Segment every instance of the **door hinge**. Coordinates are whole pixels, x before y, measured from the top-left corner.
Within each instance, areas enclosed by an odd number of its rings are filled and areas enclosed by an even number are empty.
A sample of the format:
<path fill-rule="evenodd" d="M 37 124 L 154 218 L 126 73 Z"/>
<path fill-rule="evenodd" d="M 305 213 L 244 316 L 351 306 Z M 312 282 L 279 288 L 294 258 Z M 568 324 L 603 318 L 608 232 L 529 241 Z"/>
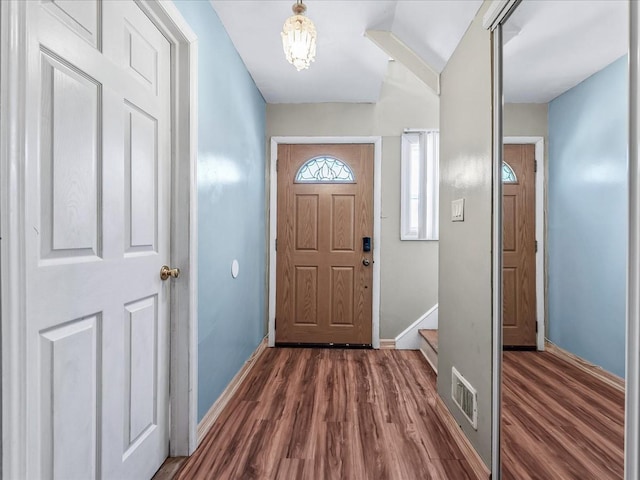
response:
<path fill-rule="evenodd" d="M 538 251 L 538 242 L 536 239 L 535 244 L 535 253 L 539 252 Z"/>
<path fill-rule="evenodd" d="M 278 172 L 279 166 L 279 159 L 277 159 L 276 162 L 276 172 Z"/>
<path fill-rule="evenodd" d="M 534 160 L 534 172 L 537 172 L 538 168 L 538 164 L 537 160 Z"/>
<path fill-rule="evenodd" d="M 538 332 L 538 323 L 536 320 L 535 325 L 535 330 L 537 334 Z"/>
<path fill-rule="evenodd" d="M 277 251 L 278 241 L 276 237 L 275 242 L 275 251 Z"/>

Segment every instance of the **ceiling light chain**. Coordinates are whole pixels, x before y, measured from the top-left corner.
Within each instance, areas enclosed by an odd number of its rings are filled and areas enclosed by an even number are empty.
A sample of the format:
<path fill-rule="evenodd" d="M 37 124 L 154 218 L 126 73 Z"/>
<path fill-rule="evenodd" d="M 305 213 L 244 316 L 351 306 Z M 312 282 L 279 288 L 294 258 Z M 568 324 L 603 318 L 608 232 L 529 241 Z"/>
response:
<path fill-rule="evenodd" d="M 309 68 L 310 63 L 315 60 L 317 31 L 312 21 L 303 14 L 306 12 L 306 5 L 300 0 L 296 0 L 292 7 L 294 15 L 290 17 L 285 21 L 281 35 L 282 39 L 284 52 L 289 63 L 295 66 L 298 71 Z"/>

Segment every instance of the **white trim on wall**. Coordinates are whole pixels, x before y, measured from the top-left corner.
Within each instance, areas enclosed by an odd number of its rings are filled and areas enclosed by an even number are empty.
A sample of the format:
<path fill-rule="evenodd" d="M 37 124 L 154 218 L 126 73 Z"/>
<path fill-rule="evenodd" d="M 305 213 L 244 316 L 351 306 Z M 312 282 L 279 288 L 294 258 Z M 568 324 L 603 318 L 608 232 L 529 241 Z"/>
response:
<path fill-rule="evenodd" d="M 266 348 L 268 340 L 264 337 L 257 347 L 238 372 L 229 383 L 198 424 L 197 433 L 198 443 L 202 442 L 224 409 L 232 399 L 237 390 L 240 388 Z"/>
<path fill-rule="evenodd" d="M 395 349 L 412 350 L 416 350 L 420 349 L 420 337 L 419 330 L 424 329 L 438 329 L 438 304 L 436 304 L 421 316 L 401 333 L 395 338 Z"/>
<path fill-rule="evenodd" d="M 198 266 L 197 243 L 198 232 L 197 221 L 197 161 L 198 143 L 197 108 L 198 48 L 197 37 L 172 1 L 135 0 L 168 40 L 171 48 L 171 68 L 172 190 L 171 221 L 171 262 L 182 270 L 180 279 L 172 284 L 171 299 L 170 361 L 170 456 L 183 456 L 192 454 L 197 446 L 197 367 L 198 363 L 197 336 L 197 270 Z"/>
<path fill-rule="evenodd" d="M 537 170 L 535 176 L 535 237 L 538 244 L 538 249 L 536 253 L 536 315 L 538 327 L 537 336 L 537 351 L 544 351 L 545 347 L 545 327 L 546 321 L 545 314 L 546 310 L 545 287 L 546 280 L 545 261 L 546 257 L 545 248 L 545 173 L 544 148 L 544 137 L 538 136 L 511 136 L 504 137 L 503 144 L 535 144 L 535 159 L 537 163 Z"/>
<path fill-rule="evenodd" d="M 275 136 L 271 138 L 269 202 L 269 274 L 268 313 L 268 347 L 275 346 L 276 287 L 276 251 L 275 246 L 277 231 L 277 173 L 276 166 L 278 144 L 374 144 L 374 197 L 373 270 L 373 276 L 372 295 L 373 299 L 372 312 L 372 347 L 376 349 L 380 348 L 380 262 L 381 240 L 381 182 L 382 140 L 380 136 L 330 137 L 295 136 Z"/>
<path fill-rule="evenodd" d="M 25 478 L 27 461 L 26 436 L 27 415 L 26 408 L 26 378 L 21 374 L 26 361 L 26 349 L 17 347 L 26 344 L 25 322 L 20 320 L 25 318 L 25 256 L 24 247 L 25 173 L 26 141 L 24 123 L 26 97 L 27 49 L 27 2 L 14 0 L 0 2 L 0 105 L 0 212 L 0 235 L 2 239 L 0 253 L 0 285 L 2 377 L 2 478 Z"/>

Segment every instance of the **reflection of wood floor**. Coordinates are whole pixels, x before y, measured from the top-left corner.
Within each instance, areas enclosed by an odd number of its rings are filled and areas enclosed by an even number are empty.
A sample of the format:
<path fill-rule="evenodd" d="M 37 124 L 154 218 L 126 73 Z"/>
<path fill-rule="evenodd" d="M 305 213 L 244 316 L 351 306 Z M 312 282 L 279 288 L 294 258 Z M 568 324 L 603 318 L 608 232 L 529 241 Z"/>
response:
<path fill-rule="evenodd" d="M 318 479 L 379 480 L 447 479 L 460 480 L 473 478 L 470 467 L 435 412 L 435 376 L 418 351 L 289 349 L 279 348 L 266 350 L 194 454 L 186 463 L 177 478 L 182 479 Z"/>
<path fill-rule="evenodd" d="M 624 393 L 551 354 L 544 352 L 504 352 L 502 452 L 504 480 L 549 479 L 557 480 L 566 479 L 593 480 L 623 479 L 624 397 Z"/>

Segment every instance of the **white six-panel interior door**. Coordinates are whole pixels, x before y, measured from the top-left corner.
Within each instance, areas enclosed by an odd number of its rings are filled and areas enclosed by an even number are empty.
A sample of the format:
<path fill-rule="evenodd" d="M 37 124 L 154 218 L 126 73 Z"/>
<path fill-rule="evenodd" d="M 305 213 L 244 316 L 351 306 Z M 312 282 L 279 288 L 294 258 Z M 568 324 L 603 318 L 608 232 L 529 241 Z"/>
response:
<path fill-rule="evenodd" d="M 159 268 L 170 260 L 171 149 L 170 138 L 170 46 L 166 39 L 132 0 L 104 1 L 46 0 L 29 3 L 27 98 L 26 120 L 27 146 L 25 173 L 26 342 L 28 478 L 85 479 L 95 478 L 148 479 L 167 457 L 169 437 L 169 283 L 160 281 Z"/>

